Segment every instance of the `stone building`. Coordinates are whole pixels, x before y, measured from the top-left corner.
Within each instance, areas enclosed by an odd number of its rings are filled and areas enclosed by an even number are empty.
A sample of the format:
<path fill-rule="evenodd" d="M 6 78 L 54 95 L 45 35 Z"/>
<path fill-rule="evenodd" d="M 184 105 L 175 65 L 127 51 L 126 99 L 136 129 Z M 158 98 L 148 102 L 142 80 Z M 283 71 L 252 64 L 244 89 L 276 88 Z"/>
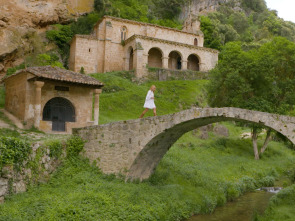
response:
<path fill-rule="evenodd" d="M 185 22 L 184 29 L 180 30 L 166 27 L 108 16 L 104 16 L 94 27 L 92 35 L 75 35 L 71 43 L 69 65 L 70 69 L 77 72 L 83 67 L 87 73 L 104 72 L 127 70 L 134 70 L 137 77 L 144 77 L 147 73 L 147 67 L 151 67 L 176 70 L 189 70 L 206 72 L 215 67 L 218 60 L 218 51 L 213 49 L 203 47 L 204 37 L 200 29 L 200 22 L 196 19 L 190 19 Z"/>
<path fill-rule="evenodd" d="M 5 104 L 5 109 L 19 119 L 28 128 L 35 127 L 45 132 L 56 132 L 71 133 L 72 128 L 89 126 L 98 124 L 99 110 L 99 95 L 104 84 L 89 76 L 62 69 L 49 66 L 43 67 L 32 67 L 21 70 L 12 75 L 7 77 L 2 80 L 5 84 L 6 91 Z"/>

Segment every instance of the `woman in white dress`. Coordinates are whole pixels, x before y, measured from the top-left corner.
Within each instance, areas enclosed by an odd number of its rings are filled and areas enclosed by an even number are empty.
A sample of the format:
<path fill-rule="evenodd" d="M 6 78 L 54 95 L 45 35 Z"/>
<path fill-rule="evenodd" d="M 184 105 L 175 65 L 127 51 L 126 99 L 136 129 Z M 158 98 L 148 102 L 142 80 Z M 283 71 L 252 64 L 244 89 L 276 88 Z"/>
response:
<path fill-rule="evenodd" d="M 155 85 L 152 85 L 150 89 L 147 94 L 144 105 L 145 110 L 144 110 L 140 116 L 140 118 L 143 118 L 144 114 L 150 109 L 153 109 L 154 116 L 156 116 L 156 107 L 154 101 L 154 92 L 156 89 Z"/>

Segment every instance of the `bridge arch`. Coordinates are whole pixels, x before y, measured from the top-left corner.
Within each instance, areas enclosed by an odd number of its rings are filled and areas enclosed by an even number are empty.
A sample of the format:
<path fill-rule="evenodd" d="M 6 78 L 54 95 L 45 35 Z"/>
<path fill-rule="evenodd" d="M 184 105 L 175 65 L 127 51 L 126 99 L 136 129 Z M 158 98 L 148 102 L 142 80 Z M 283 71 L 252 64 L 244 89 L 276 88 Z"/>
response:
<path fill-rule="evenodd" d="M 273 129 L 286 137 L 295 145 L 295 117 L 285 116 L 236 108 L 193 108 L 191 109 L 168 115 L 118 122 L 102 125 L 77 129 L 73 129 L 73 133 L 78 135 L 88 141 L 85 145 L 85 155 L 92 161 L 96 161 L 99 168 L 105 173 L 121 173 L 126 174 L 127 178 L 144 180 L 148 178 L 154 171 L 160 161 L 170 148 L 183 134 L 199 127 L 218 122 L 225 121 L 234 121 L 249 122 Z"/>
<path fill-rule="evenodd" d="M 283 124 L 273 123 L 276 121 L 263 121 L 266 119 L 264 118 L 255 117 L 255 114 L 251 118 L 251 114 L 255 113 L 263 113 L 263 112 L 252 111 L 248 110 L 242 110 L 250 113 L 246 114 L 244 113 L 231 116 L 225 113 L 214 115 L 208 114 L 209 116 L 198 117 L 185 121 L 176 124 L 169 128 L 167 128 L 160 133 L 153 137 L 143 148 L 137 156 L 130 168 L 127 177 L 130 179 L 138 179 L 143 180 L 149 178 L 150 176 L 155 170 L 157 166 L 164 156 L 169 150 L 172 145 L 181 137 L 186 133 L 193 130 L 206 125 L 214 123 L 226 121 L 230 121 L 254 123 L 265 127 L 270 128 L 280 133 L 285 136 L 295 145 L 294 134 L 291 138 L 287 133 L 282 130 L 282 127 L 287 128 L 286 124 L 282 125 Z M 234 110 L 241 112 L 242 109 L 232 108 Z M 269 115 L 273 115 L 271 114 L 265 113 L 265 114 Z"/>

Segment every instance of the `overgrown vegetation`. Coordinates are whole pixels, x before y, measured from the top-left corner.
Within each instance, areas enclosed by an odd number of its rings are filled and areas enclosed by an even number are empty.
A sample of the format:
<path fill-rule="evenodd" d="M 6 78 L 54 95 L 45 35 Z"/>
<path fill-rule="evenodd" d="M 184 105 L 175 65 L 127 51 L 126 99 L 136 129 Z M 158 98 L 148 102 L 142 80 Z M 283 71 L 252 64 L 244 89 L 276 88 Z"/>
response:
<path fill-rule="evenodd" d="M 232 200 L 246 191 L 253 190 L 261 185 L 270 186 L 279 175 L 286 172 L 295 161 L 294 152 L 286 148 L 281 143 L 273 142 L 261 161 L 257 162 L 252 157 L 252 149 L 249 139 L 243 140 L 236 137 L 244 130 L 229 125 L 228 126 L 233 128 L 230 138 L 221 138 L 211 134 L 210 140 L 201 140 L 190 133 L 181 138 L 164 157 L 153 176 L 147 181 L 143 183 L 125 183 L 123 179 L 118 179 L 111 175 L 104 175 L 95 167 L 89 165 L 88 161 L 80 158 L 71 158 L 63 163 L 62 167 L 54 174 L 49 183 L 32 188 L 26 193 L 10 196 L 4 205 L 0 205 L 0 220 L 15 220 L 20 218 L 24 220 L 149 220 L 179 220 L 190 217 L 194 213 L 211 213 L 216 206 L 222 205 L 228 200 Z"/>
<path fill-rule="evenodd" d="M 271 199 L 270 203 L 268 208 L 263 216 L 257 218 L 258 221 L 280 220 L 289 221 L 293 221 L 295 216 L 295 183 L 291 186 L 286 188 L 281 191 Z"/>
<path fill-rule="evenodd" d="M 79 154 L 83 149 L 85 142 L 83 139 L 77 136 L 72 136 L 67 140 L 66 145 L 66 149 L 67 157 L 77 157 Z"/>
<path fill-rule="evenodd" d="M 59 159 L 62 154 L 63 150 L 63 144 L 61 140 L 56 139 L 53 139 L 45 141 L 44 145 L 49 148 L 50 154 L 49 152 L 49 156 L 55 158 L 55 159 Z"/>
<path fill-rule="evenodd" d="M 234 42 L 228 43 L 220 54 L 219 58 L 219 63 L 215 69 L 210 72 L 210 82 L 208 86 L 208 100 L 211 107 L 238 107 L 246 109 L 262 111 L 271 113 L 284 114 L 289 114 L 293 112 L 295 104 L 295 95 L 293 92 L 295 89 L 295 75 L 294 71 L 295 67 L 295 43 L 281 37 L 276 37 L 271 41 L 262 45 L 259 49 L 243 50 L 241 42 Z M 259 159 L 259 154 L 263 154 L 271 137 L 271 131 L 269 128 L 264 146 L 258 152 L 257 142 L 256 142 L 259 129 L 258 125 L 252 125 L 252 136 L 253 146 L 256 159 Z"/>
<path fill-rule="evenodd" d="M 22 139 L 14 137 L 4 137 L 0 136 L 0 171 L 2 171 L 2 168 L 7 165 L 10 165 L 17 168 L 21 166 L 24 161 L 27 160 L 28 157 L 31 152 L 31 148 L 30 144 Z"/>
<path fill-rule="evenodd" d="M 268 10 L 264 0 L 242 0 L 241 3 L 242 10 L 238 12 L 235 8 L 236 4 L 231 2 L 228 3 L 219 7 L 217 11 L 204 16 L 200 16 L 201 25 L 201 29 L 204 33 L 205 37 L 205 46 L 221 50 L 223 45 L 229 42 L 236 41 L 240 41 L 251 47 L 257 47 L 272 38 L 278 36 L 284 37 L 291 41 L 295 42 L 295 24 L 291 22 L 285 21 L 277 16 L 277 12 L 273 10 Z"/>
<path fill-rule="evenodd" d="M 72 153 L 76 157 L 67 157 L 60 168 L 51 178 L 48 184 L 42 184 L 30 188 L 28 192 L 7 197 L 6 202 L 0 206 L 0 220 L 121 220 L 179 220 L 190 217 L 193 213 L 211 213 L 216 206 L 223 205 L 226 201 L 234 199 L 246 191 L 250 191 L 262 186 L 272 186 L 275 180 L 281 175 L 288 175 L 295 162 L 295 153 L 280 142 L 272 141 L 260 161 L 255 161 L 252 156 L 251 139 L 240 139 L 240 133 L 249 132 L 249 129 L 235 126 L 231 123 L 226 123 L 225 126 L 229 128 L 231 135 L 227 138 L 210 133 L 208 141 L 199 139 L 197 133 L 190 132 L 186 134 L 172 147 L 159 164 L 155 172 L 150 179 L 142 183 L 125 183 L 124 178 L 120 179 L 112 175 L 102 174 L 100 170 L 78 155 L 84 143 L 73 138 L 66 142 L 69 146 L 67 152 Z M 198 105 L 206 105 L 204 90 L 207 80 L 154 82 L 147 82 L 141 85 L 132 81 L 132 76 L 123 72 L 104 74 L 95 74 L 94 77 L 105 82 L 107 90 L 101 95 L 101 104 L 100 123 L 106 123 L 119 120 L 134 119 L 141 113 L 145 96 L 151 84 L 156 84 L 157 90 L 155 94 L 157 107 L 160 114 L 167 114 Z M 53 142 L 51 150 L 59 150 L 60 144 Z M 265 134 L 258 138 L 259 145 L 263 142 Z"/>
<path fill-rule="evenodd" d="M 47 66 L 49 65 L 55 67 L 64 68 L 62 63 L 58 60 L 60 60 L 58 56 L 54 53 L 49 52 L 49 53 L 40 54 L 34 55 L 29 56 L 25 58 L 25 62 L 17 66 L 10 68 L 8 68 L 6 75 L 7 76 L 9 76 L 13 74 L 17 71 L 23 69 L 27 67 L 34 66 Z M 0 104 L 1 106 L 1 102 Z"/>

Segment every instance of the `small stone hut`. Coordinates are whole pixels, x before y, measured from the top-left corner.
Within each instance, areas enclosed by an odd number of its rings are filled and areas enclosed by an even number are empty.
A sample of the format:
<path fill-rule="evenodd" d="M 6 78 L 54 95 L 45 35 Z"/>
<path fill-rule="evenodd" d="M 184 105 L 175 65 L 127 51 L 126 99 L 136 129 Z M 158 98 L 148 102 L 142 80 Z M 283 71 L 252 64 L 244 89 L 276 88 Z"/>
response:
<path fill-rule="evenodd" d="M 26 128 L 30 128 L 33 126 L 38 129 L 48 133 L 56 132 L 71 133 L 73 128 L 89 126 L 98 124 L 99 114 L 99 95 L 104 84 L 89 76 L 63 69 L 47 66 L 42 67 L 31 67 L 21 70 L 10 76 L 6 77 L 1 81 L 5 83 L 6 92 L 5 103 L 5 109 L 23 122 Z"/>

